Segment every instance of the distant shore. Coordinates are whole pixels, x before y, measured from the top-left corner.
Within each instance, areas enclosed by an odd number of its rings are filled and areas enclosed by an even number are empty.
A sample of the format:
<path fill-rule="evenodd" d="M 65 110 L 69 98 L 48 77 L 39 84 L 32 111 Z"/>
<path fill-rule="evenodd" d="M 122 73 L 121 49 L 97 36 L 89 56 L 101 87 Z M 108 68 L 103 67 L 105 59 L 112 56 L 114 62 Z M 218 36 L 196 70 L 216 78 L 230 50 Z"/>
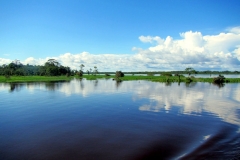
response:
<path fill-rule="evenodd" d="M 75 78 L 80 79 L 84 78 L 88 80 L 105 79 L 110 79 L 115 80 L 115 75 L 112 74 L 112 75 L 105 76 L 107 75 L 83 75 L 82 77 L 76 76 L 68 76 L 70 77 L 64 76 L 9 76 L 11 77 L 0 76 L 0 82 L 3 83 L 14 83 L 35 82 L 54 82 L 65 81 L 69 81 Z M 125 76 L 118 79 L 118 81 L 141 80 L 147 80 L 157 82 L 207 82 L 212 83 L 213 81 L 213 77 L 211 78 L 203 78 L 191 76 L 151 76 L 147 75 L 145 76 L 135 74 L 137 75 L 125 75 Z M 224 83 L 240 83 L 240 78 L 225 78 Z"/>

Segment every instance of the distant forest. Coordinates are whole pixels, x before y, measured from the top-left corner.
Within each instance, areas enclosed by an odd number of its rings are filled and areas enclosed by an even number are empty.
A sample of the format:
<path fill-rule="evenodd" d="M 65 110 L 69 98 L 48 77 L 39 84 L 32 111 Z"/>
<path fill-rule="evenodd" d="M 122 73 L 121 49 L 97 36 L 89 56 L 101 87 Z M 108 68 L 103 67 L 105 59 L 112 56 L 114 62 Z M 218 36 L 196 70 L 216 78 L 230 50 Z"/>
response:
<path fill-rule="evenodd" d="M 0 75 L 11 76 L 13 75 L 20 76 L 38 75 L 43 76 L 53 76 L 68 75 L 66 76 L 74 75 L 76 71 L 75 70 L 71 70 L 70 67 L 67 67 L 63 66 L 58 62 L 54 59 L 49 59 L 43 66 L 37 65 L 23 65 L 20 61 L 16 60 L 7 65 L 4 65 L 0 66 Z"/>
<path fill-rule="evenodd" d="M 58 62 L 54 59 L 50 59 L 43 65 L 32 65 L 26 64 L 28 65 L 23 65 L 20 61 L 16 60 L 6 65 L 7 64 L 0 66 L 0 75 L 9 76 L 15 75 L 16 76 L 28 76 L 32 75 L 47 76 L 59 76 L 63 75 L 70 76 L 82 74 L 84 74 L 83 69 L 84 65 L 80 64 L 80 70 L 73 70 L 72 71 L 70 67 L 63 66 Z M 186 69 L 182 71 L 156 71 L 148 72 L 150 71 L 134 72 L 124 72 L 124 74 L 149 74 L 147 75 L 162 74 L 166 73 L 173 74 L 189 74 L 190 72 Z M 209 71 L 211 70 L 205 71 L 196 71 L 191 68 L 187 68 L 192 70 L 193 72 L 190 74 L 240 74 L 240 71 Z M 104 74 L 115 74 L 115 72 L 99 72 L 97 71 L 97 67 L 93 67 L 95 68 L 95 73 Z M 89 72 L 88 70 L 85 74 L 91 74 L 91 68 Z"/>

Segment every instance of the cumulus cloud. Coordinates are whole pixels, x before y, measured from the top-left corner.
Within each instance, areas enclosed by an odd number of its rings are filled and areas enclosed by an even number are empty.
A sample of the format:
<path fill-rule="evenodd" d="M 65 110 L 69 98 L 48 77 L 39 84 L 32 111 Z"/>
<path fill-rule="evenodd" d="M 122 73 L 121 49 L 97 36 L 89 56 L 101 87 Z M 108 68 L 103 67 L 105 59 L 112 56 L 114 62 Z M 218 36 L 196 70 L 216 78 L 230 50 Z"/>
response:
<path fill-rule="evenodd" d="M 227 28 L 226 31 L 215 35 L 204 35 L 200 32 L 196 31 L 188 31 L 180 33 L 180 39 L 175 39 L 170 36 L 163 38 L 159 36 L 145 36 L 141 35 L 138 39 L 142 42 L 151 44 L 148 48 L 134 47 L 131 49 L 136 53 L 132 54 L 92 54 L 87 52 L 77 53 L 79 54 L 68 53 L 62 54 L 56 57 L 47 57 L 44 59 L 35 59 L 34 57 L 30 57 L 20 62 L 27 64 L 43 65 L 48 59 L 53 58 L 59 61 L 62 65 L 71 67 L 73 69 L 79 69 L 80 64 L 84 64 L 86 69 L 92 68 L 96 65 L 100 71 L 114 71 L 118 70 L 129 71 L 148 71 L 171 70 L 183 70 L 187 67 L 192 67 L 198 70 L 239 70 L 240 66 L 240 27 Z M 12 61 L 7 59 L 0 59 L 0 65 Z"/>
<path fill-rule="evenodd" d="M 8 59 L 0 58 L 0 65 L 7 64 L 8 64 L 13 60 Z"/>
<path fill-rule="evenodd" d="M 24 64 L 37 65 L 43 65 L 46 61 L 46 59 L 36 59 L 32 57 L 30 57 L 23 61 Z"/>
<path fill-rule="evenodd" d="M 174 40 L 173 38 L 169 36 L 164 39 L 160 38 L 163 42 L 144 50 L 139 49 L 138 58 L 140 54 L 143 59 L 147 60 L 152 59 L 147 63 L 151 64 L 151 62 L 159 64 L 158 67 L 166 65 L 174 69 L 183 68 L 189 66 L 199 69 L 207 69 L 211 68 L 216 69 L 222 68 L 224 70 L 237 70 L 240 65 L 240 27 L 236 27 L 231 29 L 226 33 L 220 33 L 217 35 L 204 35 L 200 32 L 189 31 L 182 33 L 180 33 L 181 39 Z M 142 36 L 138 38 L 144 42 L 148 42 L 152 43 L 154 40 L 158 42 L 155 37 L 145 36 L 147 37 Z"/>

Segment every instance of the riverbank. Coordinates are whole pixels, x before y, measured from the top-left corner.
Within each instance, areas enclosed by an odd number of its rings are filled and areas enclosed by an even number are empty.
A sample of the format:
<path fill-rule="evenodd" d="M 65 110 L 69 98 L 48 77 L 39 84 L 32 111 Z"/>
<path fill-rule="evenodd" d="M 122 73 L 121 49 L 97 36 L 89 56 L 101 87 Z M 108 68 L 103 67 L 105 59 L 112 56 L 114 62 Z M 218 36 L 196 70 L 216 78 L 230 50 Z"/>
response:
<path fill-rule="evenodd" d="M 17 82 L 15 83 L 19 82 L 17 83 L 26 82 L 48 82 L 65 81 L 69 81 L 74 78 L 73 77 L 61 76 L 9 76 L 11 77 L 0 76 L 0 82 L 8 83 L 12 83 Z"/>
<path fill-rule="evenodd" d="M 125 81 L 126 80 L 148 80 L 156 82 L 207 82 L 212 83 L 214 78 L 201 78 L 189 77 L 179 76 L 181 77 L 175 76 L 124 76 L 126 77 L 121 77 L 121 80 Z M 225 78 L 225 82 L 230 83 L 240 83 L 240 78 Z"/>
<path fill-rule="evenodd" d="M 82 77 L 74 76 L 66 77 L 68 76 L 11 76 L 7 78 L 4 76 L 0 76 L 0 82 L 4 83 L 25 82 L 48 82 L 65 81 L 69 81 L 74 78 L 79 78 L 77 79 L 84 78 L 88 80 L 93 80 L 105 78 L 106 79 L 115 79 L 115 76 L 113 75 L 108 76 L 104 75 L 83 75 Z M 207 82 L 211 83 L 213 82 L 213 78 L 197 78 L 193 77 L 177 76 L 151 76 L 131 75 L 127 75 L 125 76 L 120 78 L 121 81 L 140 80 L 147 80 L 157 82 Z M 225 81 L 223 82 L 232 83 L 240 83 L 240 78 L 225 78 Z"/>

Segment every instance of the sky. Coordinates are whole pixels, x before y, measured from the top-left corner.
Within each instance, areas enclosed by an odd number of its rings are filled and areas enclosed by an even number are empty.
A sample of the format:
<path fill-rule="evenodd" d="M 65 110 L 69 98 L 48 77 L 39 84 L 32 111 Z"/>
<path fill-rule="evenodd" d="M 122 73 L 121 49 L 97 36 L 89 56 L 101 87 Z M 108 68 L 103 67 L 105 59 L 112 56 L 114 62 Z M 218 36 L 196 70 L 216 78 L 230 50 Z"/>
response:
<path fill-rule="evenodd" d="M 95 66 L 101 71 L 114 71 L 118 70 L 125 71 L 162 71 L 183 70 L 188 67 L 192 67 L 196 70 L 221 70 L 240 71 L 240 0 L 234 0 L 130 0 L 30 0 L 0 0 L 0 65 L 7 64 L 17 59 L 23 64 L 42 65 L 50 58 L 54 58 L 63 65 L 71 67 L 71 69 L 79 69 L 80 64 L 84 64 L 86 71 Z"/>

